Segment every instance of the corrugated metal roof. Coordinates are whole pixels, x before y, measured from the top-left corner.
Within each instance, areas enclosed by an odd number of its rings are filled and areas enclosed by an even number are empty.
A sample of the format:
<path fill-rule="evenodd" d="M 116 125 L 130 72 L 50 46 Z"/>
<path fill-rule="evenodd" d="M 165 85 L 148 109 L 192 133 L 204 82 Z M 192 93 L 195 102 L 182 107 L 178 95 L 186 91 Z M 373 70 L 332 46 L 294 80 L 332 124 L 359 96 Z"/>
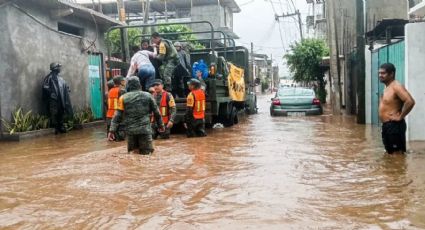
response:
<path fill-rule="evenodd" d="M 85 7 L 74 2 L 70 0 L 26 0 L 24 1 L 14 1 L 15 3 L 24 2 L 26 4 L 31 3 L 37 5 L 43 6 L 53 10 L 70 8 L 74 10 L 73 15 L 83 18 L 92 20 L 92 15 L 95 17 L 98 24 L 110 26 L 119 25 L 126 25 L 108 16 L 101 13 Z"/>

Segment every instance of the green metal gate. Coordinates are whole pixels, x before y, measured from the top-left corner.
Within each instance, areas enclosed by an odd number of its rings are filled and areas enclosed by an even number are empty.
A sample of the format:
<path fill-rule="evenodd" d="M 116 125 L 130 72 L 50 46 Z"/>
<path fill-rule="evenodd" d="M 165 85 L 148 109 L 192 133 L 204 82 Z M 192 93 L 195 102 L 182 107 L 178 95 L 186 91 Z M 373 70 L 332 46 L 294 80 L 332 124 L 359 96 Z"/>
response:
<path fill-rule="evenodd" d="M 102 76 L 102 59 L 101 55 L 94 54 L 90 54 L 89 57 L 89 86 L 91 97 L 90 106 L 91 104 L 91 109 L 93 113 L 94 119 L 99 119 L 103 118 L 103 102 L 101 78 Z"/>
<path fill-rule="evenodd" d="M 401 41 L 384 47 L 382 47 L 377 50 L 372 52 L 372 66 L 371 81 L 372 90 L 371 94 L 372 124 L 379 125 L 379 104 L 385 88 L 385 85 L 379 81 L 378 73 L 380 64 L 381 65 L 388 62 L 394 64 L 396 68 L 396 78 L 400 83 L 404 85 L 405 79 L 405 41 Z"/>

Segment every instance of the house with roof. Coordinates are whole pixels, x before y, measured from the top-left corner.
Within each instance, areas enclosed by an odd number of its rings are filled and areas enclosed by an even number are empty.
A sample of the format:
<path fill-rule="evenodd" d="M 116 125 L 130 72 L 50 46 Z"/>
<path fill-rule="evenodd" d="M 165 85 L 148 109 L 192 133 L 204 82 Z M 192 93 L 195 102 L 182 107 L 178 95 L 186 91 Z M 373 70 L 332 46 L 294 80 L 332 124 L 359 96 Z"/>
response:
<path fill-rule="evenodd" d="M 104 72 L 103 61 L 106 50 L 104 35 L 108 28 L 122 24 L 114 19 L 96 11 L 87 8 L 68 0 L 0 0 L 0 52 L 0 116 L 7 119 L 11 119 L 11 112 L 19 107 L 39 114 L 43 114 L 43 103 L 41 99 L 41 85 L 44 78 L 50 71 L 48 66 L 52 62 L 58 62 L 62 64 L 62 76 L 69 84 L 71 91 L 71 100 L 75 108 L 91 107 L 95 118 L 103 118 L 103 96 Z"/>
<path fill-rule="evenodd" d="M 235 0 L 181 0 L 175 1 L 153 0 L 149 0 L 149 9 L 146 9 L 146 1 L 134 0 L 128 0 L 124 2 L 126 17 L 126 22 L 129 24 L 139 24 L 143 22 L 144 11 L 149 10 L 149 16 L 148 23 L 175 22 L 206 21 L 211 22 L 215 30 L 223 31 L 226 35 L 228 37 L 235 39 L 239 37 L 233 32 L 233 15 L 242 11 Z M 76 0 L 76 2 L 80 3 L 84 6 L 101 12 L 111 17 L 118 19 L 117 1 L 113 0 L 105 0 L 100 3 L 87 0 Z M 194 31 L 205 31 L 210 29 L 207 25 L 199 24 L 191 26 Z M 199 38 L 210 38 L 208 34 L 204 36 L 200 35 Z M 216 37 L 221 36 L 218 33 Z"/>

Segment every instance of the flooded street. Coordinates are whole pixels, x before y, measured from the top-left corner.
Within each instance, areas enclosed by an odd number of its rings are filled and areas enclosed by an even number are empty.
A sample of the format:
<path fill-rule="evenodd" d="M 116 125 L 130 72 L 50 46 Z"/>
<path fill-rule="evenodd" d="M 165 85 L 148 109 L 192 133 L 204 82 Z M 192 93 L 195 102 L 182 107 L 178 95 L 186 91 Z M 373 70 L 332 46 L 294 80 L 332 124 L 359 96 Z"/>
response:
<path fill-rule="evenodd" d="M 75 131 L 63 136 L 52 136 L 16 143 L 0 143 L 0 228 L 11 229 L 218 229 L 425 229 L 425 147 L 413 143 L 413 149 L 405 156 L 387 156 L 380 141 L 380 129 L 357 125 L 352 117 L 335 117 L 328 115 L 313 117 L 269 117 L 269 96 L 262 96 L 260 100 L 259 114 L 249 117 L 236 126 L 226 129 L 209 130 L 209 137 L 202 139 L 187 139 L 182 135 L 173 136 L 171 140 L 155 142 L 156 150 L 152 156 L 127 154 L 125 143 L 107 143 L 103 128 L 98 128 Z"/>

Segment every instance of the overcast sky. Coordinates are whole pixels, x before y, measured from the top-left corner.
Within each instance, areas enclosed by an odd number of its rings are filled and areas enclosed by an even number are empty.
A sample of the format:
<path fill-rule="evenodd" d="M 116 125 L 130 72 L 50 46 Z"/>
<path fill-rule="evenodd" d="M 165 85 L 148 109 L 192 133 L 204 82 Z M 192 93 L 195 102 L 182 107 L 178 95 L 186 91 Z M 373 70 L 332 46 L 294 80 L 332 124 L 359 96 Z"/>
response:
<path fill-rule="evenodd" d="M 282 64 L 283 60 L 282 59 L 285 49 L 288 49 L 290 44 L 300 39 L 299 31 L 296 17 L 290 18 L 280 19 L 280 23 L 275 21 L 275 12 L 280 15 L 283 13 L 294 12 L 294 8 L 290 0 L 236 0 L 242 10 L 239 14 L 234 14 L 234 32 L 240 36 L 239 42 L 246 47 L 250 47 L 250 42 L 254 42 L 254 51 L 258 53 L 263 53 L 268 55 L 272 54 L 275 65 L 279 65 L 281 75 L 286 75 L 289 73 Z M 302 14 L 302 20 L 305 25 L 305 19 L 309 12 L 309 7 L 305 0 L 292 0 Z M 282 33 L 282 43 L 279 29 L 279 25 Z M 306 30 L 304 26 L 304 34 Z"/>

